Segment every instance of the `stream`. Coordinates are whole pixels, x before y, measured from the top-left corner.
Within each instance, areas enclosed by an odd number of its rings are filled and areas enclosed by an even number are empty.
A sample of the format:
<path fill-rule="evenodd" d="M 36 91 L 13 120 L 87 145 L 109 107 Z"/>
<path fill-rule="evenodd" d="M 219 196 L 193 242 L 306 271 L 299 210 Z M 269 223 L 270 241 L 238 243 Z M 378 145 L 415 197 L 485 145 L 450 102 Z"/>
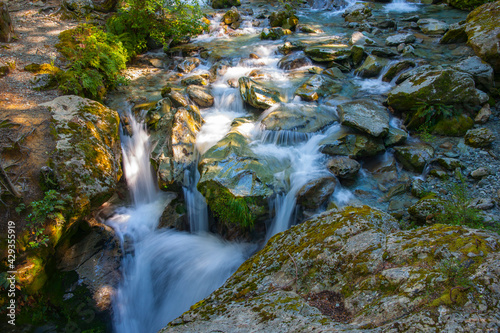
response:
<path fill-rule="evenodd" d="M 114 216 L 107 221 L 116 231 L 122 241 L 124 256 L 122 264 L 123 278 L 113 302 L 114 330 L 120 333 L 156 332 L 222 285 L 247 258 L 264 245 L 239 242 L 229 242 L 210 232 L 208 208 L 204 198 L 198 191 L 196 186 L 200 178 L 197 168 L 185 169 L 183 190 L 191 232 L 157 228 L 165 207 L 175 198 L 170 194 L 160 191 L 149 158 L 152 149 L 146 127 L 131 115 L 130 106 L 123 106 L 127 96 L 120 96 L 107 103 L 128 115 L 133 136 L 122 135 L 123 167 L 132 200 L 130 206 L 118 208 Z M 257 70 L 265 75 L 263 79 L 285 98 L 281 106 L 293 110 L 300 110 L 311 105 L 293 94 L 304 83 L 315 64 L 310 63 L 295 70 L 284 70 L 277 66 L 283 55 L 277 51 L 284 41 L 260 40 L 259 35 L 266 26 L 253 27 L 253 17 L 242 12 L 243 20 L 236 37 L 227 35 L 219 23 L 222 17 L 221 10 L 211 18 L 211 32 L 194 39 L 191 43 L 205 47 L 231 63 L 228 71 L 211 84 L 211 92 L 214 97 L 214 106 L 200 110 L 204 123 L 196 138 L 196 149 L 201 157 L 230 131 L 236 131 L 246 138 L 253 153 L 261 158 L 272 157 L 287 167 L 274 175 L 278 190 L 269 206 L 275 209 L 267 224 L 266 241 L 300 221 L 296 195 L 303 186 L 318 178 L 332 176 L 326 165 L 327 157 L 319 150 L 325 138 L 341 134 L 343 130 L 337 120 L 313 134 L 282 130 L 274 131 L 267 130 L 261 122 L 277 107 L 272 107 L 257 116 L 245 106 L 238 90 L 228 83 Z M 349 36 L 356 30 L 347 28 L 341 15 L 347 7 L 357 3 L 349 0 L 344 7 L 332 8 L 328 2 L 315 0 L 311 6 L 298 10 L 300 23 L 320 28 L 323 32 L 312 36 L 297 32 L 287 37 L 288 41 L 316 42 Z M 355 197 L 355 192 L 372 191 L 377 180 L 370 171 L 393 165 L 392 151 L 387 151 L 370 160 L 362 162 L 359 174 L 355 181 L 337 185 L 330 199 L 338 207 L 361 200 Z M 382 18 L 409 16 L 417 13 L 422 17 L 429 15 L 435 18 L 453 21 L 465 16 L 458 11 L 436 11 L 430 6 L 396 0 L 389 4 L 373 3 L 373 15 Z M 380 101 L 395 84 L 396 78 L 390 82 L 383 82 L 382 77 L 392 62 L 377 78 L 360 78 L 351 71 L 347 75 L 352 86 L 346 98 L 372 98 Z M 337 100 L 321 99 L 311 104 L 336 117 Z M 150 100 L 158 100 L 159 87 L 142 92 L 138 80 L 136 93 Z M 211 67 L 213 60 L 206 60 L 190 74 L 204 73 Z M 376 191 L 372 199 L 366 199 L 366 204 L 388 205 L 376 200 L 383 194 Z M 450 51 L 444 50 L 435 57 L 429 53 L 429 61 L 434 62 L 447 55 Z M 255 13 L 268 6 L 268 2 L 257 2 L 252 6 Z M 400 128 L 401 121 L 394 117 L 390 123 L 391 127 Z M 252 53 L 258 57 L 247 58 Z"/>

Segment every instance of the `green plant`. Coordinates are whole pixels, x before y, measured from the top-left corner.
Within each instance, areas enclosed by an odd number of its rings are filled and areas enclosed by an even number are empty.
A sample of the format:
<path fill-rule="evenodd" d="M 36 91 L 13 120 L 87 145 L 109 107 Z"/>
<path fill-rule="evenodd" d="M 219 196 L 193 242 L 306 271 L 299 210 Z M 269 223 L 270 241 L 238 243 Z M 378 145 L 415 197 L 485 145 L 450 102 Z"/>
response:
<path fill-rule="evenodd" d="M 173 42 L 178 42 L 185 39 L 203 32 L 207 25 L 202 22 L 202 13 L 199 5 L 197 1 L 188 2 L 181 0 L 125 0 L 125 5 L 119 10 L 117 14 L 109 19 L 107 23 L 107 30 L 118 37 L 131 55 L 133 56 L 147 49 L 147 44 L 149 38 L 167 48 Z"/>
<path fill-rule="evenodd" d="M 65 93 L 72 93 L 99 100 L 102 100 L 107 90 L 113 88 L 119 84 L 127 82 L 119 73 L 126 68 L 126 63 L 129 58 L 127 51 L 123 46 L 120 40 L 113 34 L 107 33 L 98 27 L 87 24 L 81 24 L 75 28 L 62 32 L 59 37 L 60 41 L 55 47 L 72 63 L 68 70 L 57 74 L 60 89 Z"/>
<path fill-rule="evenodd" d="M 469 287 L 472 283 L 470 279 L 467 271 L 466 264 L 455 258 L 450 259 L 442 260 L 439 265 L 439 270 L 443 275 L 449 287 L 461 287 L 465 288 Z"/>
<path fill-rule="evenodd" d="M 443 212 L 436 215 L 436 219 L 438 223 L 457 225 L 465 225 L 476 228 L 483 228 L 483 219 L 478 209 L 469 207 L 470 200 L 467 187 L 464 180 L 462 178 L 459 183 L 451 184 L 447 186 L 448 192 L 448 199 L 443 201 Z"/>
<path fill-rule="evenodd" d="M 418 102 L 413 109 L 413 111 L 406 120 L 408 128 L 413 129 L 426 129 L 430 132 L 439 120 L 444 119 L 450 118 L 459 115 L 454 107 L 448 105 L 438 104 L 430 104 L 423 102 Z"/>
<path fill-rule="evenodd" d="M 47 246 L 48 239 L 48 235 L 46 235 L 44 226 L 47 219 L 55 219 L 60 212 L 64 211 L 67 202 L 69 198 L 67 195 L 63 195 L 55 190 L 50 190 L 45 193 L 43 200 L 38 201 L 34 201 L 29 204 L 32 210 L 27 217 L 27 226 L 29 233 L 28 248 L 37 248 L 43 245 Z"/>

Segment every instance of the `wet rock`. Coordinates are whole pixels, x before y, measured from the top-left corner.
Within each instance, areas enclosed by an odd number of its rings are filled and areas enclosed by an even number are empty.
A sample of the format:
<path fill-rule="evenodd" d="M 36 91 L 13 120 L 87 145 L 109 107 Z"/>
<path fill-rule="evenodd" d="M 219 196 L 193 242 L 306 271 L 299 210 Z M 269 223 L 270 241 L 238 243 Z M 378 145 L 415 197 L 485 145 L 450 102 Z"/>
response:
<path fill-rule="evenodd" d="M 407 44 L 414 43 L 416 40 L 416 36 L 410 33 L 400 33 L 402 34 L 398 34 L 391 36 L 389 36 L 386 40 L 386 45 L 389 46 L 397 46 L 403 43 Z"/>
<path fill-rule="evenodd" d="M 241 4 L 240 0 L 212 0 L 211 3 L 212 8 L 217 9 L 221 9 L 230 8 L 234 6 L 241 6 Z"/>
<path fill-rule="evenodd" d="M 205 76 L 199 75 L 192 75 L 188 77 L 181 80 L 181 84 L 186 86 L 193 85 L 203 86 L 207 86 L 209 82 L 208 81 Z"/>
<path fill-rule="evenodd" d="M 388 48 L 371 48 L 370 51 L 371 54 L 375 56 L 386 58 L 392 58 L 398 56 L 398 53 Z"/>
<path fill-rule="evenodd" d="M 351 55 L 353 63 L 355 66 L 359 66 L 363 61 L 365 58 L 366 54 L 364 48 L 365 47 L 355 45 L 351 47 Z"/>
<path fill-rule="evenodd" d="M 187 58 L 179 64 L 177 66 L 178 71 L 184 73 L 188 73 L 190 72 L 200 65 L 201 61 L 197 58 L 189 57 L 191 58 Z"/>
<path fill-rule="evenodd" d="M 485 0 L 473 0 L 469 1 L 453 0 L 448 0 L 447 2 L 449 6 L 463 10 L 469 11 L 482 5 L 483 4 L 489 2 Z"/>
<path fill-rule="evenodd" d="M 262 119 L 262 124 L 266 130 L 275 131 L 292 131 L 302 133 L 315 133 L 334 123 L 338 118 L 331 108 L 326 107 L 300 104 L 282 104 L 275 109 Z"/>
<path fill-rule="evenodd" d="M 286 30 L 280 27 L 276 27 L 278 28 L 273 28 L 269 29 L 265 28 L 261 33 L 260 38 L 263 39 L 277 40 L 284 36 L 286 34 L 290 34 L 291 32 L 290 30 Z"/>
<path fill-rule="evenodd" d="M 195 142 L 196 136 L 200 129 L 203 121 L 198 108 L 194 106 L 188 106 L 175 109 L 170 107 L 168 98 L 158 101 L 156 108 L 152 111 L 158 114 L 159 119 L 153 128 L 150 128 L 150 139 L 153 150 L 151 153 L 151 157 L 158 176 L 158 183 L 161 188 L 172 185 L 180 187 L 184 180 L 184 171 L 190 167 L 196 160 L 196 153 Z"/>
<path fill-rule="evenodd" d="M 330 68 L 323 71 L 322 74 L 326 75 L 334 79 L 342 79 L 346 78 L 346 75 L 342 73 L 342 71 L 338 68 L 332 67 L 334 68 Z"/>
<path fill-rule="evenodd" d="M 41 105 L 49 108 L 53 120 L 52 124 L 56 142 L 56 148 L 51 154 L 51 167 L 54 171 L 60 191 L 69 194 L 73 203 L 73 216 L 82 217 L 87 214 L 91 208 L 95 208 L 102 204 L 114 193 L 116 185 L 122 174 L 120 163 L 121 159 L 121 151 L 119 133 L 119 117 L 117 112 L 89 99 L 71 95 L 69 96 L 62 96 Z"/>
<path fill-rule="evenodd" d="M 381 29 L 384 29 L 397 28 L 397 24 L 395 20 L 389 19 L 385 19 L 387 20 L 383 20 L 377 23 L 377 27 Z"/>
<path fill-rule="evenodd" d="M 472 147 L 479 148 L 488 146 L 496 139 L 494 133 L 490 129 L 486 128 L 479 128 L 475 129 L 472 129 L 467 132 L 464 138 L 466 144 Z"/>
<path fill-rule="evenodd" d="M 451 69 L 437 69 L 426 71 L 416 71 L 416 74 L 412 76 L 394 88 L 388 95 L 387 103 L 396 110 L 411 110 L 419 103 L 425 103 L 429 105 L 437 104 L 444 105 L 463 105 L 474 106 L 478 104 L 483 104 L 488 97 L 486 94 L 476 89 L 472 76 L 468 74 Z"/>
<path fill-rule="evenodd" d="M 374 156 L 386 150 L 385 147 L 381 141 L 369 135 L 357 134 L 352 133 L 348 130 L 344 130 L 339 133 L 335 133 L 324 139 L 320 142 L 321 148 L 321 152 L 333 156 L 340 155 L 345 156 L 349 156 L 354 158 L 358 158 Z"/>
<path fill-rule="evenodd" d="M 311 210 L 318 209 L 331 195 L 334 192 L 337 182 L 335 178 L 330 176 L 326 176 L 309 182 L 300 189 L 297 194 L 297 203 L 303 207 Z"/>
<path fill-rule="evenodd" d="M 445 331 L 451 327 L 468 331 L 495 331 L 500 325 L 497 318 L 498 308 L 499 237 L 494 233 L 457 226 L 435 225 L 417 229 L 400 231 L 396 220 L 383 212 L 365 206 L 325 212 L 272 238 L 265 248 L 253 256 L 218 290 L 163 329 L 161 333 L 206 332 L 216 330 L 239 333 L 255 331 L 272 333 L 285 332 L 312 332 L 319 329 L 328 332 L 366 332 L 371 331 L 390 332 L 396 329 L 403 331 Z M 458 291 L 452 287 L 454 280 L 443 272 L 444 267 L 465 271 L 465 279 L 480 288 L 482 296 L 481 300 L 474 298 L 475 288 Z M 474 263 L 466 269 L 459 265 L 468 261 L 470 252 L 476 255 Z M 320 302 L 312 302 L 321 292 L 331 295 Z M 426 297 L 429 290 L 439 290 L 434 296 Z M 470 308 L 478 309 L 469 313 Z"/>
<path fill-rule="evenodd" d="M 215 62 L 209 70 L 210 78 L 210 82 L 214 82 L 218 79 L 217 78 L 226 74 L 230 64 L 227 60 L 220 60 L 216 62 Z"/>
<path fill-rule="evenodd" d="M 330 96 L 342 92 L 343 88 L 346 88 L 347 86 L 337 80 L 331 79 L 331 77 L 326 75 L 317 74 L 312 76 L 301 86 L 296 90 L 295 95 L 299 96 L 302 100 L 309 101 L 314 101 L 321 97 Z"/>
<path fill-rule="evenodd" d="M 440 44 L 444 44 L 463 43 L 467 42 L 468 37 L 465 31 L 465 24 L 456 23 L 449 25 L 449 29 L 440 40 Z"/>
<path fill-rule="evenodd" d="M 468 38 L 468 45 L 471 46 L 476 54 L 491 65 L 496 73 L 500 73 L 500 49 L 498 45 L 500 41 L 500 22 L 497 17 L 500 17 L 500 4 L 497 0 L 497 2 L 485 4 L 477 8 L 467 16 L 466 31 Z"/>
<path fill-rule="evenodd" d="M 425 196 L 427 192 L 427 189 L 423 180 L 418 178 L 413 178 L 410 185 L 410 190 L 412 195 L 418 198 L 421 198 Z"/>
<path fill-rule="evenodd" d="M 229 10 L 223 15 L 222 20 L 226 25 L 231 25 L 241 21 L 241 16 L 238 10 L 234 7 Z"/>
<path fill-rule="evenodd" d="M 293 42 L 286 41 L 282 46 L 278 47 L 278 51 L 282 54 L 286 55 L 294 51 L 298 51 L 306 49 L 305 48 L 305 47 L 302 43 L 297 41 Z"/>
<path fill-rule="evenodd" d="M 344 179 L 350 179 L 354 178 L 357 174 L 361 166 L 357 161 L 345 156 L 336 156 L 330 159 L 329 159 L 327 163 L 327 167 L 333 174 L 339 178 Z"/>
<path fill-rule="evenodd" d="M 307 57 L 305 56 L 304 52 L 300 51 L 299 52 L 293 53 L 282 58 L 280 60 L 278 63 L 278 67 L 287 70 L 291 70 L 302 67 L 312 65 L 312 64 L 311 60 Z"/>
<path fill-rule="evenodd" d="M 377 57 L 373 55 L 369 55 L 365 60 L 363 64 L 354 72 L 361 77 L 365 78 L 369 78 L 378 77 L 382 71 L 384 67 L 388 65 L 388 60 L 384 58 Z"/>
<path fill-rule="evenodd" d="M 382 81 L 386 82 L 390 82 L 399 74 L 404 71 L 408 69 L 416 66 L 415 62 L 410 60 L 402 60 L 390 66 L 387 72 L 383 75 L 382 80 Z"/>
<path fill-rule="evenodd" d="M 444 204 L 443 200 L 435 198 L 423 198 L 409 208 L 408 211 L 412 218 L 418 222 L 422 224 L 431 224 L 434 222 L 434 218 L 439 214 L 444 213 Z"/>
<path fill-rule="evenodd" d="M 481 179 L 491 174 L 490 170 L 489 169 L 484 167 L 480 167 L 480 168 L 473 170 L 470 175 L 471 175 L 472 178 L 477 179 Z"/>
<path fill-rule="evenodd" d="M 299 29 L 301 32 L 311 34 L 316 33 L 320 33 L 324 32 L 322 30 L 311 25 L 303 24 L 305 25 L 300 24 L 302 25 L 299 25 Z"/>
<path fill-rule="evenodd" d="M 349 45 L 356 45 L 360 46 L 367 45 L 377 45 L 377 43 L 372 39 L 366 36 L 361 32 L 358 31 L 353 33 L 349 41 Z"/>
<path fill-rule="evenodd" d="M 178 91 L 174 90 L 169 91 L 171 92 L 165 94 L 165 97 L 168 97 L 171 101 L 174 107 L 186 107 L 189 103 L 187 99 L 185 98 L 183 94 Z"/>
<path fill-rule="evenodd" d="M 237 227 L 244 229 L 253 228 L 256 222 L 268 218 L 269 214 L 268 200 L 274 193 L 274 189 L 281 190 L 280 185 L 276 184 L 274 174 L 281 172 L 288 167 L 290 162 L 281 160 L 269 155 L 256 155 L 250 148 L 247 139 L 235 130 L 233 130 L 204 154 L 201 159 L 199 166 L 201 177 L 198 185 L 198 189 L 206 199 L 209 206 L 221 225 Z"/>
<path fill-rule="evenodd" d="M 281 11 L 277 12 L 273 12 L 269 17 L 269 22 L 272 28 L 273 27 L 282 27 L 283 29 L 287 29 L 294 30 L 297 25 L 299 20 L 298 19 L 294 14 L 292 14 L 288 11 Z"/>
<path fill-rule="evenodd" d="M 417 24 L 421 31 L 429 35 L 443 34 L 449 29 L 449 25 L 444 22 L 434 19 L 429 18 L 427 19 L 421 19 L 417 21 Z"/>
<path fill-rule="evenodd" d="M 209 92 L 207 89 L 199 86 L 193 85 L 191 85 L 187 87 L 186 91 L 189 96 L 198 106 L 203 107 L 209 107 L 213 106 L 214 102 L 214 98 Z"/>
<path fill-rule="evenodd" d="M 281 97 L 278 91 L 267 88 L 253 80 L 247 77 L 242 77 L 238 80 L 239 86 L 240 94 L 244 102 L 256 108 L 261 109 L 266 109 L 277 103 L 281 102 Z"/>
<path fill-rule="evenodd" d="M 489 119 L 491 115 L 491 110 L 489 104 L 485 104 L 480 110 L 477 114 L 474 120 L 475 123 L 478 124 L 482 124 L 486 123 Z"/>
<path fill-rule="evenodd" d="M 396 159 L 402 164 L 404 168 L 410 171 L 421 173 L 424 169 L 427 164 L 431 161 L 434 156 L 434 150 L 431 145 L 421 144 L 413 144 L 411 145 L 394 147 Z"/>
<path fill-rule="evenodd" d="M 360 130 L 375 137 L 382 137 L 386 136 L 389 129 L 389 114 L 387 110 L 383 105 L 372 100 L 365 99 L 367 100 L 357 100 L 344 103 L 338 106 L 338 112 L 341 124 Z"/>
<path fill-rule="evenodd" d="M 474 56 L 466 59 L 458 63 L 454 68 L 458 70 L 469 74 L 473 76 L 475 82 L 477 87 L 482 89 L 488 92 L 494 85 L 494 72 L 492 67 L 488 63 L 484 62 L 478 56 Z"/>
<path fill-rule="evenodd" d="M 489 210 L 495 207 L 495 201 L 490 198 L 475 198 L 477 199 L 473 199 L 468 206 L 470 208 L 472 208 L 482 210 Z"/>
<path fill-rule="evenodd" d="M 447 170 L 452 171 L 456 169 L 457 168 L 464 168 L 464 166 L 460 160 L 453 158 L 442 157 L 437 159 L 437 163 Z"/>
<path fill-rule="evenodd" d="M 347 8 L 342 15 L 344 18 L 346 22 L 362 22 L 372 15 L 371 9 L 369 8 L 364 4 L 359 3 L 359 4 L 354 5 Z"/>
<path fill-rule="evenodd" d="M 391 147 L 397 145 L 401 145 L 405 143 L 408 137 L 408 133 L 405 131 L 401 129 L 390 127 L 388 131 L 387 135 L 384 139 L 384 145 L 387 147 Z"/>
<path fill-rule="evenodd" d="M 350 56 L 350 49 L 341 45 L 336 46 L 328 47 L 325 46 L 321 47 L 314 46 L 305 48 L 304 52 L 308 56 L 313 60 L 319 62 L 329 62 L 334 61 L 340 59 L 344 59 Z"/>
<path fill-rule="evenodd" d="M 0 42 L 7 43 L 11 42 L 11 41 L 14 36 L 14 29 L 12 23 L 12 22 L 8 9 L 7 4 L 0 2 Z"/>

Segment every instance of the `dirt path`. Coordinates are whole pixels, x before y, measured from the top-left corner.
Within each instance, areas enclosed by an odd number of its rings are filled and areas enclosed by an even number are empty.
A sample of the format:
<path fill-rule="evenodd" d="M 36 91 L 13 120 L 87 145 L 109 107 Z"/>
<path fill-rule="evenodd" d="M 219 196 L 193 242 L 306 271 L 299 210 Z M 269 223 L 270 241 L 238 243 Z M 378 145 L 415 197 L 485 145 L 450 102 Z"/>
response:
<path fill-rule="evenodd" d="M 14 181 L 16 186 L 22 190 L 24 202 L 27 203 L 40 198 L 42 194 L 38 184 L 39 171 L 41 167 L 47 163 L 48 155 L 53 149 L 55 144 L 50 133 L 50 114 L 47 109 L 37 105 L 51 100 L 61 94 L 56 90 L 38 92 L 32 89 L 30 81 L 34 78 L 34 74 L 23 70 L 26 65 L 33 63 L 53 63 L 57 66 L 61 66 L 62 62 L 57 51 L 54 46 L 58 41 L 58 34 L 77 25 L 76 21 L 61 20 L 57 12 L 60 7 L 60 0 L 52 0 L 33 2 L 22 0 L 6 0 L 16 34 L 18 39 L 10 43 L 0 43 L 0 66 L 9 65 L 15 67 L 7 76 L 0 78 L 0 125 L 4 120 L 16 124 L 12 126 L 0 126 L 0 145 L 1 157 L 0 162 L 6 169 L 10 178 Z M 8 220 L 15 208 L 0 202 L 0 221 Z M 4 201 L 9 200 L 8 196 L 2 195 L 0 199 Z"/>

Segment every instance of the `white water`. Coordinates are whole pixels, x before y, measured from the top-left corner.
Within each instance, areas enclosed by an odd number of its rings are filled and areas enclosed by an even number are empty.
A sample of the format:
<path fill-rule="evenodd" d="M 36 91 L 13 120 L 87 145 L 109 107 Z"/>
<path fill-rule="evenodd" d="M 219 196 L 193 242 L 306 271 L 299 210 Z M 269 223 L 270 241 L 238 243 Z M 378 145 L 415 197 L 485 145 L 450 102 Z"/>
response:
<path fill-rule="evenodd" d="M 385 5 L 384 9 L 386 12 L 405 13 L 417 11 L 419 9 L 417 4 L 411 3 L 406 2 L 406 0 L 393 0 L 392 2 L 386 5 Z"/>
<path fill-rule="evenodd" d="M 149 161 L 149 151 L 148 136 L 144 127 L 131 118 L 134 135 L 130 138 L 122 137 L 124 161 L 124 169 L 128 184 L 134 200 L 134 206 L 120 209 L 106 222 L 113 227 L 122 240 L 125 256 L 122 264 L 123 280 L 118 289 L 113 303 L 115 332 L 124 333 L 143 333 L 156 332 L 185 311 L 193 304 L 207 296 L 224 282 L 254 250 L 253 246 L 246 244 L 229 243 L 206 233 L 192 234 L 170 230 L 158 230 L 157 226 L 164 207 L 174 198 L 157 190 Z"/>

